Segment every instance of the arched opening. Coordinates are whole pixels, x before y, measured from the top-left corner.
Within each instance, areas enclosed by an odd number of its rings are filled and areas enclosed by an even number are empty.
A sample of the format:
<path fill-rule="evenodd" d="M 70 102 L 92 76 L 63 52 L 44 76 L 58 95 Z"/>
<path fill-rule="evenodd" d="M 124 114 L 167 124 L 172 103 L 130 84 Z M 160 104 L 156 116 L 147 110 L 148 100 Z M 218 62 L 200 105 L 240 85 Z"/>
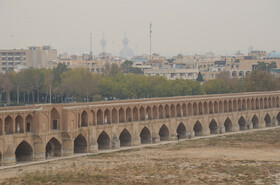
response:
<path fill-rule="evenodd" d="M 241 100 L 239 98 L 238 103 L 238 111 L 242 111 L 242 109 Z"/>
<path fill-rule="evenodd" d="M 97 141 L 98 145 L 98 149 L 100 150 L 109 149 L 111 148 L 110 138 L 106 132 L 104 131 L 102 131 L 102 132 L 99 136 Z"/>
<path fill-rule="evenodd" d="M 129 106 L 126 110 L 126 120 L 127 122 L 131 122 L 132 120 L 132 112 Z"/>
<path fill-rule="evenodd" d="M 140 110 L 140 120 L 145 120 L 145 111 L 143 107 L 141 107 Z"/>
<path fill-rule="evenodd" d="M 230 99 L 228 103 L 229 112 L 232 112 L 232 101 Z"/>
<path fill-rule="evenodd" d="M 272 107 L 275 108 L 276 106 L 276 101 L 274 96 L 272 99 Z"/>
<path fill-rule="evenodd" d="M 81 126 L 80 121 L 80 113 L 78 113 L 78 128 L 82 127 Z"/>
<path fill-rule="evenodd" d="M 146 127 L 144 127 L 141 132 L 140 135 L 141 140 L 141 144 L 150 144 L 151 142 L 151 134 L 148 128 Z"/>
<path fill-rule="evenodd" d="M 195 103 L 193 103 L 193 115 L 197 115 L 197 104 Z"/>
<path fill-rule="evenodd" d="M 279 98 L 278 96 L 276 99 L 276 107 L 279 108 L 280 107 Z"/>
<path fill-rule="evenodd" d="M 236 100 L 233 100 L 233 111 L 237 111 L 238 109 Z"/>
<path fill-rule="evenodd" d="M 246 110 L 246 102 L 243 98 L 242 103 L 242 110 Z"/>
<path fill-rule="evenodd" d="M 204 102 L 203 108 L 204 110 L 204 114 L 208 114 L 208 107 L 207 102 Z"/>
<path fill-rule="evenodd" d="M 138 111 L 137 107 L 134 107 L 133 112 L 133 119 L 134 121 L 138 121 L 139 120 L 138 115 Z"/>
<path fill-rule="evenodd" d="M 278 125 L 280 125 L 280 111 L 277 116 Z"/>
<path fill-rule="evenodd" d="M 172 103 L 171 108 L 171 117 L 174 118 L 175 116 L 175 107 Z"/>
<path fill-rule="evenodd" d="M 33 118 L 30 114 L 26 117 L 25 121 L 26 119 L 25 123 L 26 121 L 26 126 L 25 129 L 26 127 L 26 132 L 32 132 L 34 129 L 33 122 Z"/>
<path fill-rule="evenodd" d="M 255 110 L 255 103 L 254 99 L 251 99 L 251 110 Z"/>
<path fill-rule="evenodd" d="M 200 122 L 198 121 L 197 121 L 194 126 L 193 129 L 195 133 L 195 136 L 202 136 L 202 126 Z"/>
<path fill-rule="evenodd" d="M 15 120 L 15 123 L 16 133 L 24 133 L 24 123 L 23 118 L 19 115 L 18 115 Z"/>
<path fill-rule="evenodd" d="M 263 100 L 264 99 L 260 98 L 260 109 L 263 109 L 264 108 L 263 104 Z"/>
<path fill-rule="evenodd" d="M 110 116 L 111 118 L 110 113 L 109 109 L 106 109 L 104 113 L 104 123 L 106 124 L 110 124 L 111 123 L 111 119 Z"/>
<path fill-rule="evenodd" d="M 241 131 L 245 131 L 246 129 L 246 122 L 243 116 L 241 116 L 238 122 L 239 126 L 239 130 Z"/>
<path fill-rule="evenodd" d="M 268 108 L 268 104 L 266 96 L 264 99 L 264 108 L 267 109 Z"/>
<path fill-rule="evenodd" d="M 230 119 L 228 118 L 227 118 L 224 123 L 225 131 L 226 132 L 232 132 L 232 123 Z"/>
<path fill-rule="evenodd" d="M 95 114 L 95 113 L 92 109 L 90 112 L 92 120 L 92 125 L 96 125 Z"/>
<path fill-rule="evenodd" d="M 252 119 L 253 129 L 255 129 L 259 128 L 259 121 L 256 115 L 254 115 Z"/>
<path fill-rule="evenodd" d="M 209 114 L 213 114 L 213 104 L 210 100 L 209 105 Z"/>
<path fill-rule="evenodd" d="M 187 108 L 185 103 L 183 103 L 182 108 L 182 116 L 185 116 L 183 117 L 187 116 Z"/>
<path fill-rule="evenodd" d="M 46 158 L 55 157 L 60 157 L 61 155 L 61 145 L 59 141 L 55 138 L 54 137 L 47 143 L 46 148 Z"/>
<path fill-rule="evenodd" d="M 151 115 L 152 115 L 150 106 L 149 105 L 146 109 L 146 120 L 151 120 Z"/>
<path fill-rule="evenodd" d="M 104 123 L 103 120 L 103 114 L 102 110 L 99 109 L 97 112 L 97 125 L 102 125 Z"/>
<path fill-rule="evenodd" d="M 210 133 L 211 134 L 218 134 L 218 126 L 217 122 L 213 119 L 210 123 L 209 125 Z"/>
<path fill-rule="evenodd" d="M 272 108 L 272 104 L 270 96 L 268 99 L 268 108 Z"/>
<path fill-rule="evenodd" d="M 271 119 L 270 115 L 268 114 L 267 113 L 264 119 L 266 124 L 266 127 L 271 127 L 272 126 Z"/>
<path fill-rule="evenodd" d="M 192 106 L 190 102 L 188 105 L 188 116 L 192 116 Z"/>
<path fill-rule="evenodd" d="M 251 110 L 250 104 L 250 100 L 248 98 L 247 100 L 247 110 Z"/>
<path fill-rule="evenodd" d="M 117 110 L 114 108 L 113 107 L 112 114 L 112 123 L 118 123 Z"/>
<path fill-rule="evenodd" d="M 87 153 L 87 141 L 83 135 L 81 134 L 80 134 L 75 138 L 74 143 L 74 153 Z"/>
<path fill-rule="evenodd" d="M 223 104 L 221 100 L 219 103 L 219 113 L 223 113 Z"/>
<path fill-rule="evenodd" d="M 158 114 L 157 110 L 158 110 L 156 106 L 153 106 L 153 119 L 158 119 Z"/>
<path fill-rule="evenodd" d="M 169 130 L 165 124 L 163 124 L 160 129 L 159 131 L 160 141 L 168 141 L 169 139 Z"/>
<path fill-rule="evenodd" d="M 0 135 L 3 135 L 4 133 L 3 127 L 3 123 L 1 119 L 0 120 Z"/>
<path fill-rule="evenodd" d="M 88 115 L 86 111 L 83 111 L 81 115 L 81 126 L 83 127 L 87 127 L 88 125 Z"/>
<path fill-rule="evenodd" d="M 165 105 L 165 118 L 169 118 L 169 106 L 167 105 Z"/>
<path fill-rule="evenodd" d="M 255 105 L 256 109 L 259 109 L 259 99 L 257 97 L 256 102 L 256 107 Z"/>
<path fill-rule="evenodd" d="M 125 122 L 125 118 L 124 115 L 125 117 L 124 111 L 123 107 L 122 109 L 121 107 L 119 110 L 119 123 L 121 123 Z"/>
<path fill-rule="evenodd" d="M 163 107 L 161 104 L 159 107 L 159 119 L 163 119 L 164 118 Z"/>
<path fill-rule="evenodd" d="M 181 117 L 181 108 L 180 104 L 177 104 L 176 107 L 177 117 Z"/>
<path fill-rule="evenodd" d="M 181 122 L 178 126 L 176 131 L 179 136 L 180 139 L 182 139 L 186 138 L 186 129 L 185 125 Z"/>
<path fill-rule="evenodd" d="M 0 152 L 0 166 L 2 166 L 3 160 L 2 159 L 3 157 L 1 151 Z"/>
<path fill-rule="evenodd" d="M 120 146 L 123 147 L 127 146 L 131 146 L 131 135 L 128 131 L 127 129 L 124 129 L 121 133 L 119 137 L 120 142 Z"/>
<path fill-rule="evenodd" d="M 29 143 L 25 142 L 27 141 L 22 141 L 18 146 L 16 149 L 15 154 L 16 160 L 17 162 L 28 161 L 33 161 L 33 150 Z"/>
<path fill-rule="evenodd" d="M 4 126 L 5 134 L 13 134 L 13 122 L 11 117 L 9 116 L 8 115 L 5 119 L 5 125 Z"/>
<path fill-rule="evenodd" d="M 228 108 L 227 101 L 224 101 L 224 112 L 228 112 Z"/>
<path fill-rule="evenodd" d="M 218 113 L 218 104 L 215 100 L 214 105 L 214 113 Z"/>
<path fill-rule="evenodd" d="M 60 117 L 58 112 L 54 107 L 51 111 L 51 129 L 54 130 L 59 130 L 60 128 Z"/>
<path fill-rule="evenodd" d="M 200 101 L 198 106 L 199 108 L 199 115 L 202 115 L 203 113 L 202 107 L 202 103 Z"/>

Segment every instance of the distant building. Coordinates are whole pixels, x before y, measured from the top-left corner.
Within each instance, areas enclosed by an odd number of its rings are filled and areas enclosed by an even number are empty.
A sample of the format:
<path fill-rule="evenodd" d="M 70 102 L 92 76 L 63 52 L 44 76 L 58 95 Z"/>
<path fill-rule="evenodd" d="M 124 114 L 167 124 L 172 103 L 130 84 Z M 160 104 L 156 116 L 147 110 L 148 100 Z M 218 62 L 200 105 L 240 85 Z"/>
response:
<path fill-rule="evenodd" d="M 27 62 L 28 64 L 28 58 L 27 60 L 29 50 L 22 50 L 24 49 L 19 50 L 13 49 L 15 50 L 0 50 L 0 68 L 2 73 L 4 73 L 8 71 L 12 71 L 18 66 L 26 66 Z"/>

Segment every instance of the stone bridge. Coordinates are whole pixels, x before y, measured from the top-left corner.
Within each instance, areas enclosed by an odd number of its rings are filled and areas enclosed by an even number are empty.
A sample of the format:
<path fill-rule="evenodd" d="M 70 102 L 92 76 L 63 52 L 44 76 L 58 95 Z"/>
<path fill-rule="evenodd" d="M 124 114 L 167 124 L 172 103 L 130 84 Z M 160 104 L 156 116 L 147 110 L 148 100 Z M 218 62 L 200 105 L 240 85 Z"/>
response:
<path fill-rule="evenodd" d="M 29 106 L 11 107 L 6 107 L 0 108 L 0 165 L 11 165 L 17 163 L 28 161 L 37 161 L 57 157 L 70 156 L 76 153 L 94 153 L 100 150 L 111 149 L 154 143 L 177 139 L 177 134 L 181 138 L 186 138 L 231 132 L 275 126 L 280 125 L 280 108 L 279 103 L 280 91 L 275 91 L 271 92 L 262 92 L 214 95 L 190 96 L 179 97 L 161 98 L 127 100 L 84 103 L 60 104 L 41 104 Z"/>

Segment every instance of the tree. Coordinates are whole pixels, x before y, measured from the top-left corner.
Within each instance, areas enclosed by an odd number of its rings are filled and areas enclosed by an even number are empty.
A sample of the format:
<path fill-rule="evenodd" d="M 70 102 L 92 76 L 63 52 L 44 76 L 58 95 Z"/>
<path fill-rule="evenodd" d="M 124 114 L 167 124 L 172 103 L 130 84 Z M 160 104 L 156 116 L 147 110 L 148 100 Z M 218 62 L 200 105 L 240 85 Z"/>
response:
<path fill-rule="evenodd" d="M 203 81 L 203 77 L 201 73 L 202 72 L 199 72 L 197 77 L 196 81 L 203 82 L 204 80 Z"/>

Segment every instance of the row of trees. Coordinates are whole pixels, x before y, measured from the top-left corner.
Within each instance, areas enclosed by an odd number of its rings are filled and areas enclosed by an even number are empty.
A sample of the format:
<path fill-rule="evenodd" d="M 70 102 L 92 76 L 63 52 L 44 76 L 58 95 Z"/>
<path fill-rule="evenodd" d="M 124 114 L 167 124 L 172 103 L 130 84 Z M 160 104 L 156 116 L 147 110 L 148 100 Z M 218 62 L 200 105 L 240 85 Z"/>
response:
<path fill-rule="evenodd" d="M 0 74 L 0 104 L 18 105 L 30 103 L 60 103 L 68 99 L 75 101 L 90 101 L 118 99 L 162 97 L 206 94 L 227 93 L 255 91 L 263 91 L 276 90 L 280 89 L 280 79 L 265 71 L 254 71 L 248 76 L 242 79 L 235 78 L 233 79 L 228 78 L 227 73 L 221 73 L 218 79 L 208 81 L 202 84 L 200 82 L 191 80 L 168 80 L 164 77 L 158 76 L 148 77 L 137 73 L 142 72 L 133 68 L 130 62 L 126 62 L 120 68 L 116 65 L 106 65 L 103 75 L 94 74 L 83 68 L 69 69 L 64 65 L 60 64 L 52 70 L 48 69 L 32 69 L 24 70 L 18 73 L 11 72 L 4 74 Z"/>

